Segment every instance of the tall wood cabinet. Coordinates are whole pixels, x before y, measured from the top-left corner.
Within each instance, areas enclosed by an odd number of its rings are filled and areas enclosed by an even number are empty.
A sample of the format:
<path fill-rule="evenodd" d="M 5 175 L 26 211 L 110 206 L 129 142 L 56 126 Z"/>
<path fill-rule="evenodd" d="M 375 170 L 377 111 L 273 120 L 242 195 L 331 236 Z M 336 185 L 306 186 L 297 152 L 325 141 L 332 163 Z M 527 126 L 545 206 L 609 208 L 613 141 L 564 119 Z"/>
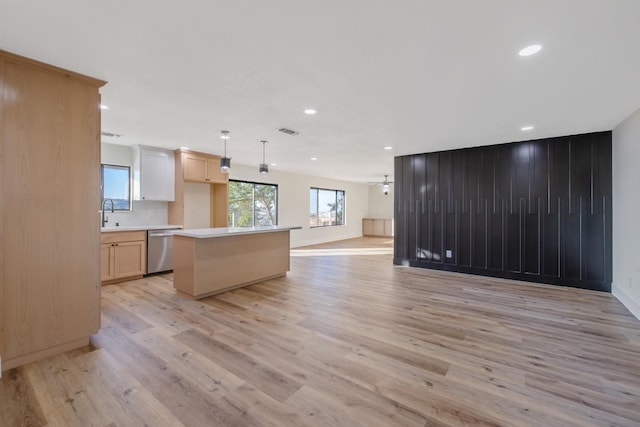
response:
<path fill-rule="evenodd" d="M 227 227 L 228 221 L 228 174 L 220 172 L 220 156 L 180 149 L 175 151 L 175 202 L 169 202 L 168 211 L 168 221 L 172 224 L 182 224 L 188 227 L 185 223 L 185 209 L 194 209 L 194 206 L 186 206 L 185 197 L 185 182 L 205 183 L 209 185 L 209 205 L 210 216 L 209 227 Z"/>
<path fill-rule="evenodd" d="M 99 89 L 105 82 L 34 61 L 0 50 L 0 353 L 3 371 L 53 354 L 88 344 L 90 336 L 98 331 L 100 323 L 99 231 L 100 173 L 100 100 Z"/>

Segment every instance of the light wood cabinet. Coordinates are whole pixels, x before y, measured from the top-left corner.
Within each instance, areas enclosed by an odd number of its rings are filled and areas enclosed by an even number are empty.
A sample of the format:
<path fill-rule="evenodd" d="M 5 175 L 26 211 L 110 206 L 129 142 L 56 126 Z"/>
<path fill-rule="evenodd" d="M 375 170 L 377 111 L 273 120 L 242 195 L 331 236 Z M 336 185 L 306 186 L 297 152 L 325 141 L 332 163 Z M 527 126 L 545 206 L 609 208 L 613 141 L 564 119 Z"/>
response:
<path fill-rule="evenodd" d="M 197 238 L 178 235 L 174 236 L 175 257 L 174 262 L 174 287 L 179 293 L 198 299 L 232 289 L 277 277 L 285 276 L 290 267 L 290 229 L 282 229 L 274 231 L 239 234 L 231 233 L 227 235 L 216 234 L 209 237 L 201 237 Z"/>
<path fill-rule="evenodd" d="M 393 219 L 385 219 L 384 222 L 384 236 L 388 236 L 390 237 L 394 236 L 394 230 L 393 232 L 394 227 L 393 223 Z"/>
<path fill-rule="evenodd" d="M 174 224 L 181 224 L 189 229 L 189 225 L 185 223 L 185 213 L 199 208 L 195 206 L 189 206 L 185 199 L 185 182 L 191 182 L 208 184 L 210 220 L 208 227 L 226 227 L 228 223 L 228 174 L 220 173 L 219 156 L 179 149 L 175 151 L 175 201 L 168 204 L 168 222 Z"/>
<path fill-rule="evenodd" d="M 109 232 L 101 234 L 101 243 L 100 247 L 101 259 L 101 280 L 102 284 L 107 284 L 130 280 L 141 277 L 145 274 L 146 268 L 146 231 L 131 231 L 129 232 Z"/>
<path fill-rule="evenodd" d="M 0 228 L 0 353 L 3 369 L 10 369 L 45 357 L 89 344 L 90 336 L 96 333 L 100 327 L 99 217 L 97 211 L 100 204 L 100 88 L 105 82 L 5 52 L 0 50 Z"/>
<path fill-rule="evenodd" d="M 133 169 L 133 200 L 139 200 L 168 201 L 175 201 L 175 160 L 173 151 L 159 148 L 138 145 L 133 147 L 134 158 Z"/>
<path fill-rule="evenodd" d="M 364 236 L 372 236 L 393 237 L 393 219 L 364 218 L 363 217 L 362 224 L 362 232 Z"/>
<path fill-rule="evenodd" d="M 205 157 L 200 156 L 190 153 L 185 153 L 183 157 L 183 175 L 182 179 L 187 181 L 202 182 L 206 182 L 207 160 Z"/>
<path fill-rule="evenodd" d="M 210 182 L 219 183 L 228 183 L 229 174 L 221 172 L 220 163 L 220 159 L 219 155 L 214 157 L 207 157 L 207 178 Z"/>
<path fill-rule="evenodd" d="M 218 156 L 204 154 L 192 152 L 183 152 L 182 155 L 183 177 L 184 181 L 210 183 L 224 183 L 228 182 L 228 174 L 222 173 L 220 169 L 220 157 Z"/>
<path fill-rule="evenodd" d="M 101 282 L 109 281 L 115 278 L 114 269 L 114 254 L 113 243 L 100 243 L 100 278 Z"/>

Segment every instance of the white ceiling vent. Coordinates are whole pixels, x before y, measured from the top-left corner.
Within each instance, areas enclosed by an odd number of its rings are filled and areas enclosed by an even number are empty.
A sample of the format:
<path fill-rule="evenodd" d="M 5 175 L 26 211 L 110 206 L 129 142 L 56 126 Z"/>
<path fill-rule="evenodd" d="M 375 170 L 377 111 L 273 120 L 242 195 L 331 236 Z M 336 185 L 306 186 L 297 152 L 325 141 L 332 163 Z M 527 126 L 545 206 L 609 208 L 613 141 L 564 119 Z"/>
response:
<path fill-rule="evenodd" d="M 101 134 L 103 136 L 108 137 L 112 137 L 119 138 L 123 136 L 122 134 L 113 133 L 109 132 L 102 131 Z"/>
<path fill-rule="evenodd" d="M 286 128 L 281 128 L 277 130 L 286 134 L 294 136 L 299 134 L 299 132 Z"/>

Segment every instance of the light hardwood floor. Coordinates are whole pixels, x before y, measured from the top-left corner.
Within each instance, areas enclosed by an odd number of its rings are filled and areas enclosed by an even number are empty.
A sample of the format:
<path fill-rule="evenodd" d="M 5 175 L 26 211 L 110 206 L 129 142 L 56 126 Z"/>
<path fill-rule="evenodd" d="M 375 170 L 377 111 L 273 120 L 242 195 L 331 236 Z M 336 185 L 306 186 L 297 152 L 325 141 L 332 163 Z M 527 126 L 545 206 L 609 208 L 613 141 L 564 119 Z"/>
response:
<path fill-rule="evenodd" d="M 388 238 L 363 238 L 294 250 L 288 276 L 195 302 L 175 295 L 170 274 L 102 287 L 102 329 L 93 339 L 93 346 L 53 357 L 5 373 L 0 383 L 0 425 L 103 426 L 438 426 L 442 425 L 527 426 L 640 426 L 640 323 L 611 295 L 597 292 L 392 266 Z"/>

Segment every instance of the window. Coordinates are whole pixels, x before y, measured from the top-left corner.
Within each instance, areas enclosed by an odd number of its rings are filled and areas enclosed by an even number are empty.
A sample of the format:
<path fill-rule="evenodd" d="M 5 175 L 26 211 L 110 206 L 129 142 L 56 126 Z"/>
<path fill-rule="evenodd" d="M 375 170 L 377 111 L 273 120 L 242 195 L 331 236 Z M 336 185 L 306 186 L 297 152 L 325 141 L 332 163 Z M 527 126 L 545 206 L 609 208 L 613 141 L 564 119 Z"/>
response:
<path fill-rule="evenodd" d="M 277 225 L 277 198 L 278 186 L 276 185 L 241 181 L 229 180 L 229 215 L 228 222 L 230 226 L 235 227 L 268 226 Z"/>
<path fill-rule="evenodd" d="M 313 227 L 344 225 L 345 221 L 344 211 L 345 203 L 345 192 L 341 190 L 335 190 L 315 188 L 310 188 L 310 226 Z"/>
<path fill-rule="evenodd" d="M 102 200 L 107 199 L 113 200 L 113 206 L 114 210 L 121 211 L 131 210 L 131 182 L 130 167 L 105 164 L 101 164 L 102 186 Z M 110 209 L 110 205 L 108 202 L 105 207 Z"/>

